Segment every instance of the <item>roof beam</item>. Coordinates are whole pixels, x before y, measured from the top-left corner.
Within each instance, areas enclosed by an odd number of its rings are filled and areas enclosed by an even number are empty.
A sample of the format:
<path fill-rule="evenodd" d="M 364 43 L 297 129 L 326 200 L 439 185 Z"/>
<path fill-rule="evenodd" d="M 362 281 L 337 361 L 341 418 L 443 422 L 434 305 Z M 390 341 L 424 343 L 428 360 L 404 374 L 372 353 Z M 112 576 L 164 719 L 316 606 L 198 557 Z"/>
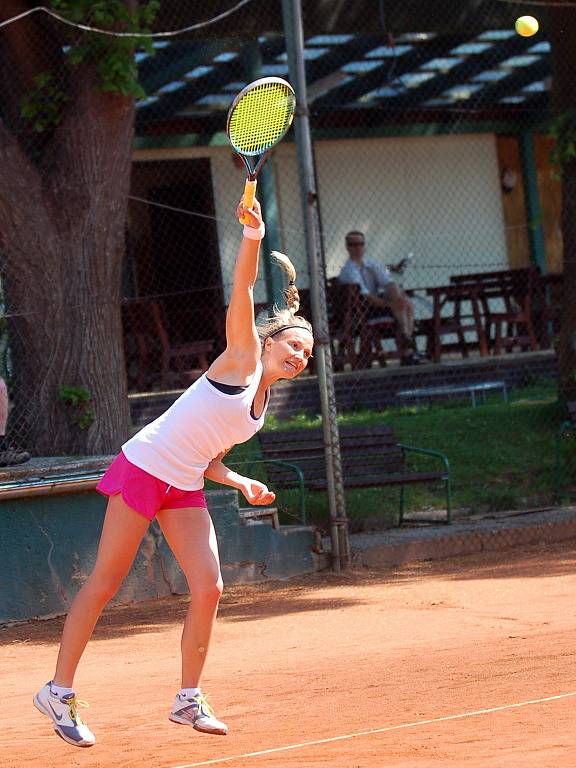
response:
<path fill-rule="evenodd" d="M 314 111 L 319 113 L 328 110 L 335 109 L 354 102 L 363 95 L 396 79 L 400 76 L 420 67 L 426 62 L 438 57 L 446 56 L 449 50 L 470 40 L 474 35 L 448 35 L 436 37 L 414 44 L 412 50 L 400 56 L 387 58 L 382 65 L 363 75 L 357 77 L 352 81 L 332 90 L 327 94 L 317 99 L 314 103 Z"/>
<path fill-rule="evenodd" d="M 206 95 L 220 91 L 223 86 L 242 77 L 243 68 L 241 62 L 237 58 L 236 60 L 215 65 L 214 71 L 195 79 L 176 91 L 163 95 L 160 99 L 149 106 L 139 109 L 137 113 L 137 123 L 138 127 L 160 120 L 165 120 L 197 102 Z M 230 102 L 232 101 L 233 95 L 231 95 Z"/>
<path fill-rule="evenodd" d="M 355 37 L 346 43 L 334 44 L 324 55 L 306 62 L 306 78 L 308 85 L 319 79 L 331 74 L 345 64 L 362 57 L 371 50 L 386 44 L 386 40 L 381 34 L 363 37 Z M 314 50 L 314 46 L 307 46 L 307 50 Z"/>
<path fill-rule="evenodd" d="M 195 66 L 205 65 L 221 52 L 236 50 L 240 56 L 232 61 L 215 64 L 213 71 L 191 81 L 186 85 L 174 92 L 160 95 L 158 100 L 149 106 L 140 108 L 137 113 L 137 124 L 141 126 L 148 123 L 168 119 L 180 111 L 192 105 L 206 95 L 216 92 L 229 82 L 246 79 L 246 68 L 244 62 L 249 53 L 249 46 L 241 46 L 228 39 L 217 43 L 212 42 L 199 48 L 194 56 L 187 50 L 180 59 L 177 50 L 171 57 L 175 60 L 169 67 L 173 75 L 167 78 L 162 76 L 162 85 L 178 80 Z M 261 44 L 262 59 L 267 62 L 277 57 L 285 48 L 283 37 L 274 36 Z M 143 85 L 147 93 L 153 93 L 144 83 Z M 206 49 L 210 52 L 206 56 Z"/>
<path fill-rule="evenodd" d="M 530 65 L 520 68 L 498 82 L 487 87 L 478 93 L 478 99 L 488 104 L 496 104 L 503 98 L 507 96 L 513 95 L 527 85 L 531 83 L 540 81 L 550 75 L 550 64 L 546 59 L 542 59 Z"/>
<path fill-rule="evenodd" d="M 211 41 L 192 41 L 173 43 L 143 61 L 139 68 L 139 81 L 145 92 L 151 95 L 167 84 L 181 78 L 195 67 L 205 65 L 220 53 L 230 50 L 237 50 L 239 46 L 238 41 L 222 40 L 215 40 Z"/>
<path fill-rule="evenodd" d="M 446 90 L 458 84 L 467 82 L 470 78 L 513 56 L 524 54 L 533 43 L 531 39 L 518 36 L 495 43 L 491 50 L 484 53 L 471 55 L 445 75 L 436 76 L 419 87 L 411 89 L 409 93 L 391 98 L 390 105 L 396 108 L 410 108 L 442 95 Z"/>

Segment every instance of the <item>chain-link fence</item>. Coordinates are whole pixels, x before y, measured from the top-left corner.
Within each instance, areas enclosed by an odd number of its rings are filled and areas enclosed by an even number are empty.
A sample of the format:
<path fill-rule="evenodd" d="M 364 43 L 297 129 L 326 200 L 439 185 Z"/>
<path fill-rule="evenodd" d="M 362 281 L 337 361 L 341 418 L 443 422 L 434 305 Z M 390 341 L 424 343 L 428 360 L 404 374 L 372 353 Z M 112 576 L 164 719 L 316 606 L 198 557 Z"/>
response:
<path fill-rule="evenodd" d="M 462 489 L 460 507 L 474 508 L 473 492 L 489 507 L 549 504 L 563 486 L 556 471 L 555 436 L 566 415 L 558 397 L 558 341 L 576 322 L 563 277 L 573 249 L 562 213 L 562 177 L 556 116 L 567 100 L 553 105 L 553 88 L 570 80 L 570 64 L 554 53 L 554 30 L 561 23 L 576 30 L 576 9 L 487 0 L 483 2 L 404 2 L 314 3 L 303 0 L 307 105 L 313 141 L 323 260 L 338 408 L 344 417 L 387 419 L 416 444 L 447 451 Z M 240 230 L 234 214 L 246 173 L 225 139 L 226 112 L 235 94 L 250 80 L 270 75 L 290 78 L 291 35 L 283 32 L 290 1 L 247 0 L 210 5 L 171 2 L 124 4 L 54 0 L 46 10 L 33 10 L 33 3 L 9 2 L 0 10 L 0 160 L 0 236 L 4 316 L 1 343 L 2 374 L 10 391 L 9 443 L 36 456 L 115 452 L 130 431 L 157 415 L 208 367 L 225 346 L 225 318 Z M 268 228 L 263 252 L 284 250 L 296 264 L 303 313 L 311 317 L 309 267 L 298 147 L 291 134 L 274 150 L 257 182 Z M 317 373 L 313 364 L 300 380 L 276 386 L 269 409 L 277 421 L 314 419 L 321 411 Z M 282 281 L 276 267 L 265 257 L 254 293 L 258 312 L 281 300 Z M 541 28 L 529 37 L 516 33 L 514 18 L 537 10 Z M 523 459 L 508 449 L 515 439 L 527 449 Z M 569 343 L 560 374 L 570 381 Z M 414 506 L 433 503 L 422 495 Z"/>

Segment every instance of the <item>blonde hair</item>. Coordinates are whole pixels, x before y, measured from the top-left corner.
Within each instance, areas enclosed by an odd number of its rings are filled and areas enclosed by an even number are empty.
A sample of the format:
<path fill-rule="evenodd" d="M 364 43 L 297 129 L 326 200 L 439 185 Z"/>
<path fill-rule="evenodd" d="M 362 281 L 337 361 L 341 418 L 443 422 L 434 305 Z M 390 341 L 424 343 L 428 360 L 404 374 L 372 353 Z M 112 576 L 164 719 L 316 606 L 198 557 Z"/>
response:
<path fill-rule="evenodd" d="M 288 279 L 288 285 L 283 291 L 287 307 L 282 309 L 274 305 L 271 316 L 256 325 L 258 334 L 262 343 L 267 338 L 282 331 L 284 327 L 301 327 L 313 334 L 311 323 L 303 317 L 296 314 L 300 306 L 300 297 L 295 284 L 296 278 L 296 271 L 290 259 L 284 254 L 273 250 L 271 254 L 276 263 L 282 268 Z"/>

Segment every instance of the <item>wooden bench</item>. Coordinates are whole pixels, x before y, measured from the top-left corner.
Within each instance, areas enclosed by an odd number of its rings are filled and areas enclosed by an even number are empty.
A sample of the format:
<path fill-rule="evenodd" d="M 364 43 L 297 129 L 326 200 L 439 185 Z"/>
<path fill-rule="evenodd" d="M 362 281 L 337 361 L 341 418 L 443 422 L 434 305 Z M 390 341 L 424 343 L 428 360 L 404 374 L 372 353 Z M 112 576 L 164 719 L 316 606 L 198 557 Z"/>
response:
<path fill-rule="evenodd" d="M 439 362 L 444 352 L 458 352 L 466 359 L 471 348 L 478 348 L 481 356 L 488 356 L 488 346 L 478 298 L 479 289 L 474 283 L 461 285 L 457 284 L 429 288 L 425 291 L 433 303 L 433 314 L 431 322 L 431 340 L 429 344 L 431 357 L 434 362 Z M 466 338 L 466 333 L 473 333 L 475 338 L 470 340 Z M 450 336 L 449 341 L 444 341 L 444 336 Z M 450 340 L 454 336 L 456 341 Z"/>
<path fill-rule="evenodd" d="M 395 339 L 398 347 L 398 325 L 391 313 L 384 309 L 374 315 L 370 306 L 362 294 L 359 285 L 342 283 L 336 278 L 332 278 L 327 281 L 327 302 L 329 317 L 330 334 L 333 345 L 334 364 L 337 370 L 343 370 L 347 362 L 352 369 L 370 368 L 374 359 L 383 365 L 387 357 L 399 356 L 393 352 L 385 352 L 381 343 L 383 339 Z"/>
<path fill-rule="evenodd" d="M 340 283 L 337 278 L 331 278 L 326 285 L 326 294 L 330 337 L 332 346 L 333 362 L 335 370 L 344 370 L 347 364 L 353 369 L 359 368 L 356 348 L 358 307 L 360 300 L 360 291 L 359 286 Z"/>
<path fill-rule="evenodd" d="M 540 277 L 538 270 L 534 267 L 516 269 L 457 275 L 451 276 L 450 282 L 461 287 L 474 286 L 483 312 L 484 333 L 494 354 L 499 355 L 505 350 L 511 350 L 517 346 L 523 349 L 536 350 L 537 341 L 533 326 L 532 307 L 533 296 Z"/>
<path fill-rule="evenodd" d="M 346 363 L 353 369 L 371 368 L 374 361 L 381 365 L 386 365 L 388 359 L 397 359 L 401 357 L 404 343 L 400 326 L 389 308 L 377 309 L 370 305 L 361 292 L 359 285 L 342 283 L 336 278 L 330 278 L 326 285 L 330 332 L 333 348 L 334 365 L 336 370 L 344 370 Z M 415 321 L 414 337 L 426 336 L 426 353 L 430 354 L 431 328 L 429 319 Z M 382 342 L 388 340 L 393 341 L 393 348 L 385 349 Z M 407 290 L 406 294 L 412 299 L 414 291 Z"/>
<path fill-rule="evenodd" d="M 451 523 L 451 487 L 448 458 L 438 451 L 419 448 L 400 443 L 393 428 L 388 425 L 344 426 L 339 428 L 344 489 L 380 486 L 400 486 L 399 524 L 402 524 L 404 516 L 404 486 L 416 483 L 442 482 L 446 493 L 446 522 Z M 298 488 L 300 493 L 300 514 L 302 522 L 306 522 L 306 493 L 310 491 L 325 491 L 327 486 L 323 429 L 319 428 L 308 429 L 276 430 L 259 433 L 262 460 L 266 465 L 269 485 L 274 490 L 284 488 Z M 407 461 L 408 454 L 418 454 L 430 457 L 440 465 L 432 471 L 411 470 Z"/>
<path fill-rule="evenodd" d="M 556 465 L 555 469 L 556 489 L 556 500 L 559 500 L 564 495 L 562 492 L 563 474 L 562 443 L 565 437 L 576 432 L 576 401 L 570 401 L 566 403 L 567 411 L 567 419 L 563 421 L 558 430 L 556 437 Z"/>
<path fill-rule="evenodd" d="M 533 315 L 535 330 L 541 349 L 548 349 L 552 347 L 554 337 L 559 335 L 562 309 L 563 305 L 563 273 L 550 273 L 540 277 L 536 285 L 533 306 Z"/>

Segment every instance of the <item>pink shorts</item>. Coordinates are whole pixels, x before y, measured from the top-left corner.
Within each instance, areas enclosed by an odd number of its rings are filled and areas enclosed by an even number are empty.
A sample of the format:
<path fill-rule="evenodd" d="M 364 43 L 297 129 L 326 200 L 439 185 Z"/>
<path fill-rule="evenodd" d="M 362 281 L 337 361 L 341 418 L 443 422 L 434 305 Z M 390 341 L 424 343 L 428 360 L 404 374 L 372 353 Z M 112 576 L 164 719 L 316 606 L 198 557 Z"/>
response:
<path fill-rule="evenodd" d="M 151 521 L 160 510 L 194 507 L 201 507 L 206 508 L 206 502 L 203 490 L 188 491 L 176 488 L 146 472 L 133 464 L 120 452 L 96 486 L 96 490 L 108 497 L 121 493 L 126 504 Z"/>

